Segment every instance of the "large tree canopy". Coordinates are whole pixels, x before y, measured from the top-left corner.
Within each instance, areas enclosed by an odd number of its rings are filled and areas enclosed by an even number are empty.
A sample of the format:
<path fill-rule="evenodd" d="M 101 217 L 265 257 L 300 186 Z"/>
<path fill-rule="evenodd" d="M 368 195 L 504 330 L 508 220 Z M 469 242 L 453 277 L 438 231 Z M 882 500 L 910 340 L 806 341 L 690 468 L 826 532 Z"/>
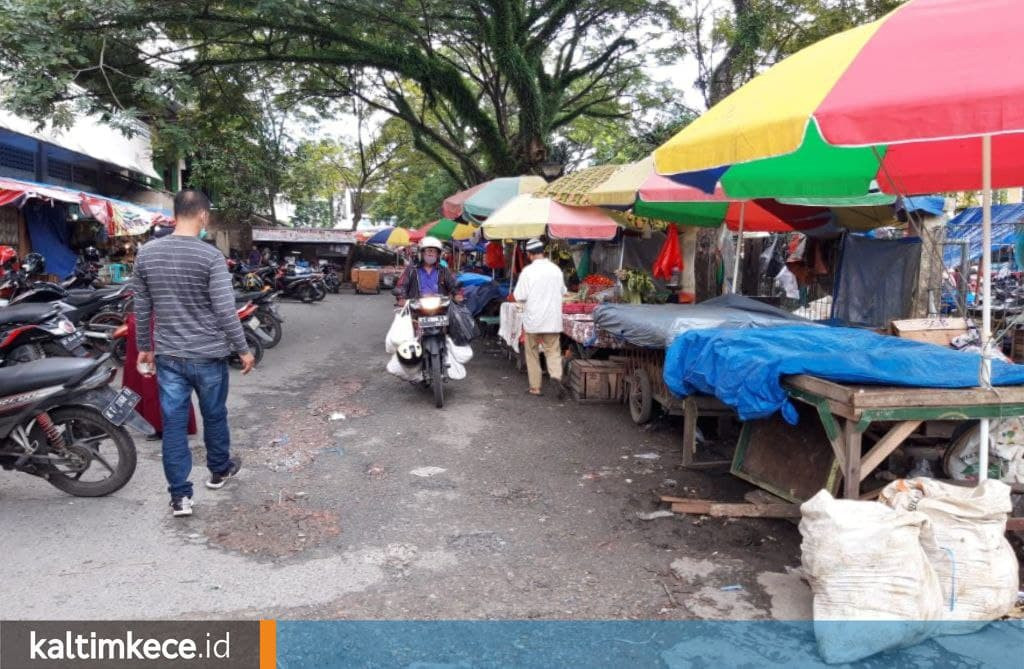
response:
<path fill-rule="evenodd" d="M 661 28 L 677 26 L 673 4 L 659 0 L 44 0 L 19 2 L 4 1 L 0 17 L 0 55 L 7 65 L 9 104 L 37 118 L 52 117 L 68 98 L 70 83 L 79 83 L 104 106 L 127 114 L 158 115 L 168 99 L 187 104 L 206 73 L 241 66 L 263 68 L 288 85 L 279 94 L 300 96 L 309 102 L 355 97 L 407 123 L 416 146 L 460 184 L 529 171 L 546 159 L 551 140 L 579 119 L 614 119 L 628 114 L 631 93 L 644 84 L 642 64 L 657 54 L 650 46 Z"/>

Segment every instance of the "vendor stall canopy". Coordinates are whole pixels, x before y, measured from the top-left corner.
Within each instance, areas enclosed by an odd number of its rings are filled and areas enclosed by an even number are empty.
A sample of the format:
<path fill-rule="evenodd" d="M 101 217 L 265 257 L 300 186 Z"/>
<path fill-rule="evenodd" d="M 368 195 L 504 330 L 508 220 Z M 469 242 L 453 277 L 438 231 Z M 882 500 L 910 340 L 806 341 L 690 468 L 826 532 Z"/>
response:
<path fill-rule="evenodd" d="M 994 248 L 1016 246 L 1024 230 L 1024 204 L 1009 204 L 992 206 L 992 244 Z M 982 232 L 981 225 L 982 211 L 980 207 L 967 208 L 946 224 L 946 240 L 964 240 L 968 242 L 968 260 L 974 262 L 982 256 Z M 962 253 L 962 247 L 955 245 L 947 245 L 944 250 L 943 259 L 946 267 L 960 266 Z M 1024 258 L 1016 258 L 1017 266 L 1021 267 Z"/>
<path fill-rule="evenodd" d="M 656 172 L 712 193 L 719 182 L 727 196 L 744 198 L 860 196 L 876 186 L 885 193 L 910 194 L 982 188 L 982 136 L 992 136 L 992 184 L 995 188 L 1024 185 L 1024 69 L 1018 66 L 1024 11 L 1019 0 L 911 0 L 879 20 L 827 38 L 782 61 L 740 88 L 654 151 Z"/>
<path fill-rule="evenodd" d="M 98 195 L 90 194 L 58 186 L 5 178 L 0 178 L 0 206 L 11 205 L 21 207 L 26 201 L 35 198 L 77 205 L 86 216 L 94 218 L 105 226 L 110 236 L 132 236 L 145 233 L 156 223 L 171 223 L 172 213 L 167 210 L 153 209 L 140 205 Z"/>

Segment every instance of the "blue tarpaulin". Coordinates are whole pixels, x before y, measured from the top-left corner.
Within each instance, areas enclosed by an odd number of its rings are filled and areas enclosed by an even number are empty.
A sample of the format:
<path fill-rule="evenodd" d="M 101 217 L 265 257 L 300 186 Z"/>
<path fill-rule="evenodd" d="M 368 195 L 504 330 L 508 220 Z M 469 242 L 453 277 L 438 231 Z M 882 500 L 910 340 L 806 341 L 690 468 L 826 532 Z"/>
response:
<path fill-rule="evenodd" d="M 44 256 L 45 260 L 45 271 L 63 279 L 74 273 L 77 255 L 70 247 L 70 230 L 66 218 L 66 212 L 63 206 L 57 206 L 37 200 L 33 200 L 24 206 L 23 210 L 32 250 Z"/>
<path fill-rule="evenodd" d="M 969 241 L 969 259 L 972 261 L 980 258 L 982 254 L 982 209 L 978 207 L 966 209 L 948 222 L 946 226 L 946 240 L 960 239 Z M 1005 205 L 992 205 L 992 249 L 1015 245 L 1018 224 L 1024 222 L 1024 204 L 1009 204 Z M 948 267 L 960 266 L 961 250 L 960 246 L 946 246 L 944 252 L 944 264 Z"/>
<path fill-rule="evenodd" d="M 737 410 L 741 421 L 766 417 L 780 410 L 789 423 L 796 424 L 797 414 L 782 386 L 782 378 L 789 375 L 808 374 L 838 382 L 936 388 L 962 388 L 978 386 L 980 354 L 962 352 L 926 343 L 882 335 L 862 329 L 797 325 L 762 329 L 707 329 L 684 332 L 675 339 L 667 351 L 664 367 L 664 380 L 669 389 L 679 397 L 698 393 L 712 395 Z M 993 381 L 995 385 L 1024 385 L 1024 365 L 993 361 Z"/>

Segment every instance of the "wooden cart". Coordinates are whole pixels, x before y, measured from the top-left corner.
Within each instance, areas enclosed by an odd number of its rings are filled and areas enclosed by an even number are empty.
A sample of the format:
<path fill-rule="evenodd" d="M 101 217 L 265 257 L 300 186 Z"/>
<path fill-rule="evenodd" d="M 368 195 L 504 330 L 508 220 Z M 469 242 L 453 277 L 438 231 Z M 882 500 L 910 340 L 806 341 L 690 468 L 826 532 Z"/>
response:
<path fill-rule="evenodd" d="M 665 353 L 664 349 L 651 349 L 628 347 L 622 351 L 626 361 L 626 398 L 631 417 L 636 424 L 641 425 L 651 421 L 656 403 L 668 415 L 683 415 L 684 421 L 682 465 L 688 468 L 704 468 L 730 464 L 728 460 L 722 461 L 696 462 L 696 435 L 697 421 L 700 416 L 733 416 L 734 411 L 715 397 L 700 395 L 678 398 L 669 391 L 663 379 Z"/>
<path fill-rule="evenodd" d="M 380 294 L 380 272 L 375 268 L 357 268 L 353 270 L 353 282 L 355 286 L 355 292 L 358 294 Z"/>
<path fill-rule="evenodd" d="M 844 496 L 853 499 L 861 497 L 861 483 L 877 468 L 926 420 L 960 420 L 1024 416 L 1024 386 L 999 387 L 991 390 L 980 388 L 950 389 L 846 385 L 807 375 L 787 377 L 784 383 L 790 396 L 815 408 L 833 452 L 838 469 L 842 475 Z M 890 422 L 894 425 L 864 454 L 862 447 L 862 436 L 874 422 Z"/>

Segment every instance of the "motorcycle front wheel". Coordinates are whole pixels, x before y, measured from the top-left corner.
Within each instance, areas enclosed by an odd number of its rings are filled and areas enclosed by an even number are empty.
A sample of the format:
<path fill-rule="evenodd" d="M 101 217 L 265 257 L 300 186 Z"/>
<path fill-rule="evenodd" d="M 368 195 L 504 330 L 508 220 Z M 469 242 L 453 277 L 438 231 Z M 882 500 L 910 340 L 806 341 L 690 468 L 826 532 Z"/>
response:
<path fill-rule="evenodd" d="M 323 284 L 318 282 L 316 282 L 312 284 L 311 283 L 313 291 L 313 300 L 319 302 L 326 298 L 327 294 L 327 290 Z"/>
<path fill-rule="evenodd" d="M 307 283 L 300 288 L 298 295 L 303 303 L 312 303 L 315 299 L 315 294 L 314 290 L 311 285 Z"/>
<path fill-rule="evenodd" d="M 134 442 L 126 430 L 110 422 L 96 409 L 89 407 L 61 408 L 48 413 L 57 428 L 62 428 L 67 448 L 74 457 L 73 462 L 51 465 L 47 478 L 51 485 L 69 494 L 82 497 L 98 497 L 108 495 L 122 488 L 132 477 L 136 468 L 137 456 Z"/>
<path fill-rule="evenodd" d="M 267 342 L 262 342 L 263 348 L 268 349 L 272 348 L 280 342 L 283 335 L 283 329 L 281 324 L 270 312 L 259 312 L 260 329 L 272 339 Z"/>
<path fill-rule="evenodd" d="M 244 332 L 247 344 L 254 357 L 256 367 L 262 361 L 264 353 L 264 347 L 261 339 L 246 326 Z M 235 369 L 242 369 L 241 359 L 238 355 L 233 353 L 228 360 L 229 366 Z"/>
<path fill-rule="evenodd" d="M 444 403 L 443 367 L 441 354 L 432 354 L 430 359 L 431 369 L 431 383 L 435 404 L 437 408 L 443 408 Z"/>

